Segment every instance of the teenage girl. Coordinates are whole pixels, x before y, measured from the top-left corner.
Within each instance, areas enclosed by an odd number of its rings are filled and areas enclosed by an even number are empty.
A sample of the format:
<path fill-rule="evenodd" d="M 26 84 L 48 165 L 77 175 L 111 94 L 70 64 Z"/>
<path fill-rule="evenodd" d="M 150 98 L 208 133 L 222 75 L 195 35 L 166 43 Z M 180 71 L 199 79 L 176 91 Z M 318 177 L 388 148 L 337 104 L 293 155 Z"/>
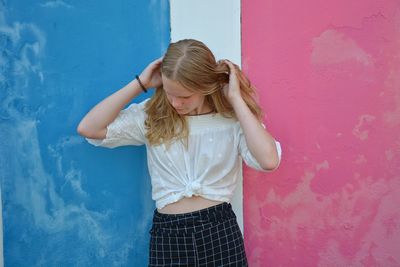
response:
<path fill-rule="evenodd" d="M 124 87 L 106 98 L 98 104 L 83 118 L 78 127 L 78 133 L 86 138 L 93 145 L 112 148 L 125 145 L 146 145 L 148 166 L 152 185 L 152 197 L 156 202 L 150 239 L 149 266 L 247 266 L 247 262 L 242 235 L 230 203 L 235 188 L 242 172 L 242 159 L 249 166 L 261 171 L 271 171 L 277 168 L 280 162 L 281 150 L 280 145 L 266 129 L 262 123 L 261 109 L 254 99 L 255 90 L 238 66 L 227 60 L 216 61 L 210 49 L 198 40 L 186 39 L 170 44 L 164 56 L 149 64 L 142 73 Z M 130 105 L 124 109 L 129 102 L 148 88 L 156 88 L 154 96 L 140 103 Z"/>

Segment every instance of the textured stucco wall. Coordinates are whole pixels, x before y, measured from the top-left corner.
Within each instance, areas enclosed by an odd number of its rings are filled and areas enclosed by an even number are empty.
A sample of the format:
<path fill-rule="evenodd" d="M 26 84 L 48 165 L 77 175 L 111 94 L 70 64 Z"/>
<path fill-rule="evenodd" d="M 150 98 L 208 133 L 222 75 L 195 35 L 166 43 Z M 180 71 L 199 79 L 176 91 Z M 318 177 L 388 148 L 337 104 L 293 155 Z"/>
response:
<path fill-rule="evenodd" d="M 246 246 L 251 266 L 400 266 L 400 25 L 400 2 L 392 0 L 334 1 L 242 0 L 242 27 L 243 67 L 259 90 L 261 102 L 266 112 L 266 123 L 271 132 L 281 141 L 284 156 L 279 170 L 272 174 L 264 174 L 246 170 L 244 182 L 244 211 Z"/>
<path fill-rule="evenodd" d="M 169 41 L 169 4 L 168 0 L 140 1 L 96 1 L 54 0 L 46 1 L 23 0 L 0 1 L 0 177 L 3 202 L 4 248 L 5 266 L 147 266 L 149 232 L 154 204 L 151 198 L 151 191 L 144 147 L 126 147 L 114 149 L 97 148 L 90 145 L 75 132 L 80 120 L 95 104 L 127 83 L 150 62 L 164 53 Z"/>

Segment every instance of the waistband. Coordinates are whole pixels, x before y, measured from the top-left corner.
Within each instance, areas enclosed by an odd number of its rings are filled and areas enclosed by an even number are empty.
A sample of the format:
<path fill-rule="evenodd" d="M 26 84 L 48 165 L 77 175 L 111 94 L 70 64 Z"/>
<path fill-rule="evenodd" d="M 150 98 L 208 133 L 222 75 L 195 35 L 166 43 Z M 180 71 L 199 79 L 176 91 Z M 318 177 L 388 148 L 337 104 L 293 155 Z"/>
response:
<path fill-rule="evenodd" d="M 168 214 L 160 213 L 156 208 L 154 212 L 152 232 L 157 231 L 165 231 L 170 232 L 183 231 L 187 233 L 196 231 L 200 228 L 204 228 L 208 224 L 210 225 L 232 219 L 236 220 L 236 216 L 233 211 L 230 203 L 225 202 L 220 204 L 196 211 L 191 212 L 187 213 L 177 214 Z"/>

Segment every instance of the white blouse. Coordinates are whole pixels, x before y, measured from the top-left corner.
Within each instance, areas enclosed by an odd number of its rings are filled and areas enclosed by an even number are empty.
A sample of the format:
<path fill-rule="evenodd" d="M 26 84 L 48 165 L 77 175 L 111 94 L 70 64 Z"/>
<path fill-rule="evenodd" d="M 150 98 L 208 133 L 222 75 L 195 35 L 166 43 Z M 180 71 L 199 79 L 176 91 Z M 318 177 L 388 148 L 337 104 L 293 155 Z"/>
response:
<path fill-rule="evenodd" d="M 149 144 L 145 136 L 146 130 L 144 124 L 147 115 L 144 110 L 146 100 L 138 104 L 134 103 L 122 111 L 113 122 L 108 125 L 106 138 L 102 140 L 86 138 L 88 142 L 96 146 L 112 148 L 125 145 L 146 145 L 148 166 L 152 185 L 152 197 L 156 202 L 156 207 L 160 209 L 185 197 L 200 196 L 210 200 L 230 202 L 238 180 L 242 174 L 242 158 L 249 167 L 264 171 L 248 149 L 239 121 L 232 118 L 226 118 L 219 114 L 209 114 L 194 116 L 186 116 L 189 128 L 188 146 L 187 150 L 181 141 L 176 141 L 167 148 L 164 144 L 155 146 Z M 279 160 L 281 159 L 281 148 L 280 143 L 276 141 Z"/>

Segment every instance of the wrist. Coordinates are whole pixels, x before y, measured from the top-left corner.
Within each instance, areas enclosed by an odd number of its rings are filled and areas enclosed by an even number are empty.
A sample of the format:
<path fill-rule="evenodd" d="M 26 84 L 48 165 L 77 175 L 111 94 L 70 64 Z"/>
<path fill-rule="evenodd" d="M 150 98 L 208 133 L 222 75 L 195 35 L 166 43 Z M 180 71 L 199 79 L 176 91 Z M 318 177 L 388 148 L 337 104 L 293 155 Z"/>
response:
<path fill-rule="evenodd" d="M 235 110 L 237 108 L 235 107 L 239 107 L 244 104 L 245 104 L 245 103 L 242 97 L 240 96 L 242 95 L 233 95 L 235 96 L 230 96 L 228 99 L 231 104 Z"/>
<path fill-rule="evenodd" d="M 143 92 L 143 91 L 140 85 L 137 80 L 138 79 L 135 79 L 133 80 L 129 83 L 127 87 L 128 87 L 128 90 L 136 96 L 137 95 L 138 95 Z"/>
<path fill-rule="evenodd" d="M 140 87 L 143 92 L 147 93 L 147 89 L 145 85 L 140 78 L 139 75 L 137 75 L 135 76 L 137 83 L 138 81 L 138 83 Z"/>

